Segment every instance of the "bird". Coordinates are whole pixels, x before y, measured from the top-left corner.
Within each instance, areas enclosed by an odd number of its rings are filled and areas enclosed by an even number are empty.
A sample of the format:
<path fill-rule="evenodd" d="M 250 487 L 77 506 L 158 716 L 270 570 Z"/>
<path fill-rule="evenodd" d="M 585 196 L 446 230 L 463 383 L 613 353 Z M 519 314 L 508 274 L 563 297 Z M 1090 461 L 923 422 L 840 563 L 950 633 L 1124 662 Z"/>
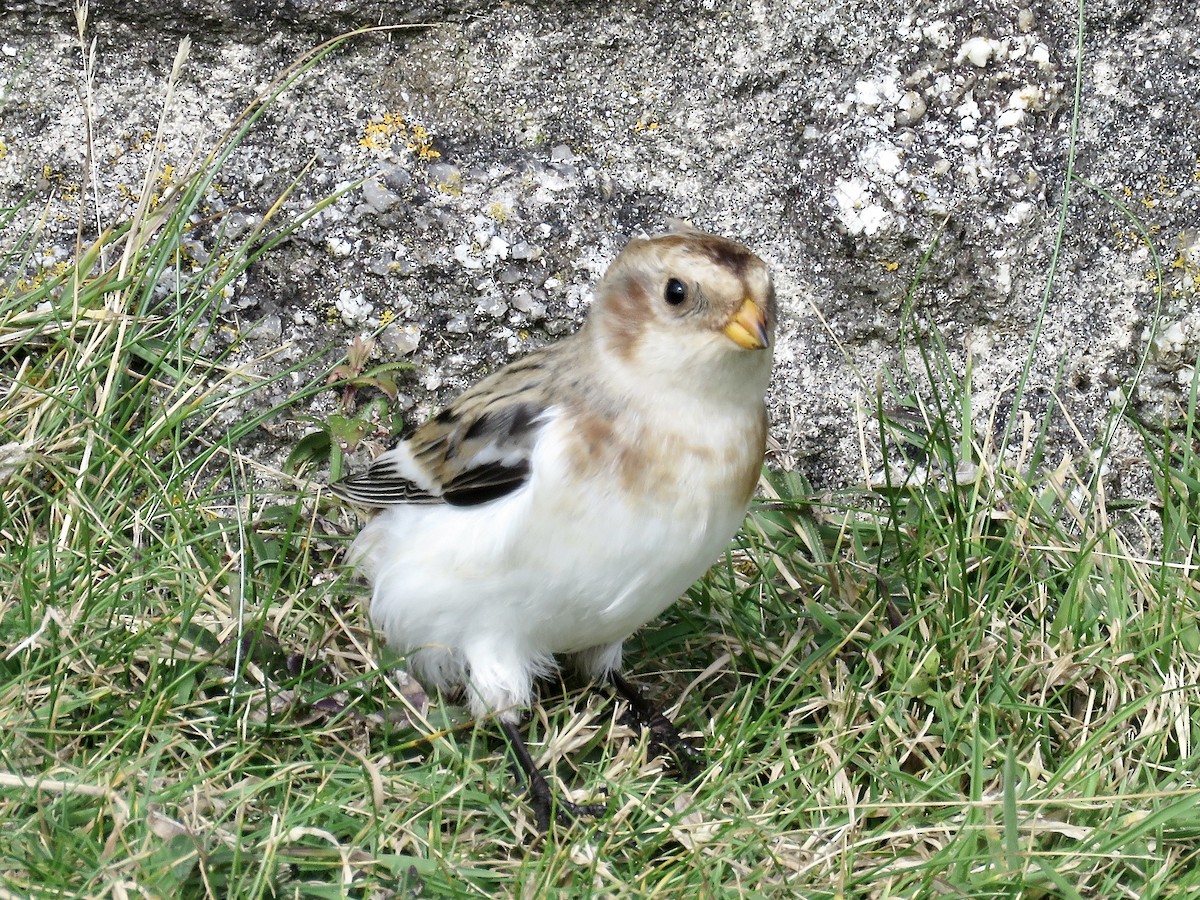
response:
<path fill-rule="evenodd" d="M 621 673 L 625 639 L 676 601 L 716 561 L 741 526 L 762 470 L 768 426 L 766 405 L 777 315 L 773 278 L 765 262 L 742 244 L 674 221 L 664 233 L 630 240 L 597 283 L 586 319 L 577 332 L 519 358 L 480 381 L 376 458 L 365 471 L 329 485 L 338 498 L 375 511 L 352 544 L 347 560 L 371 583 L 370 620 L 426 688 L 463 691 L 476 720 L 497 719 L 527 783 L 538 830 L 604 812 L 603 804 L 581 806 L 554 795 L 526 748 L 518 726 L 533 701 L 534 683 L 566 662 L 595 683 L 612 685 L 659 746 L 691 759 L 696 752 Z"/>

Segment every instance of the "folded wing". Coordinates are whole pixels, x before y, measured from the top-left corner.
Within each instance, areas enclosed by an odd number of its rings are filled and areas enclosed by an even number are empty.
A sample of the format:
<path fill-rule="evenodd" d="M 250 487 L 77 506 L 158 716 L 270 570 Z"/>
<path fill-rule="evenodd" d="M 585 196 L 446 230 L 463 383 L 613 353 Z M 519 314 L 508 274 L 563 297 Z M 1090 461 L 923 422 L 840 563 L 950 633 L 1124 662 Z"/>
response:
<path fill-rule="evenodd" d="M 555 412 L 541 388 L 544 367 L 537 353 L 483 381 L 391 449 L 377 457 L 366 471 L 330 485 L 331 491 L 343 499 L 369 507 L 385 507 L 394 505 L 446 503 L 459 506 L 471 506 L 497 499 L 521 487 L 530 477 L 532 451 L 543 428 Z"/>

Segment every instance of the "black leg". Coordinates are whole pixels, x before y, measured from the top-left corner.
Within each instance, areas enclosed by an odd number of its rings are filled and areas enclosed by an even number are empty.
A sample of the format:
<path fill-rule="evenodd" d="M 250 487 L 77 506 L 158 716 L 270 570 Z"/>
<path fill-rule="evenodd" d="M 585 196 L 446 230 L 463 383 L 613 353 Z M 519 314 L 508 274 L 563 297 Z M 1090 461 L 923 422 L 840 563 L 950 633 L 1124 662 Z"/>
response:
<path fill-rule="evenodd" d="M 577 805 L 563 798 L 555 798 L 546 780 L 536 766 L 515 723 L 501 719 L 501 726 L 529 788 L 530 802 L 534 811 L 538 830 L 543 833 L 548 832 L 552 816 L 561 827 L 567 827 L 576 819 L 583 817 L 593 817 L 601 815 L 607 811 L 607 804 Z"/>
<path fill-rule="evenodd" d="M 684 779 L 690 781 L 700 774 L 705 761 L 703 754 L 680 735 L 675 727 L 663 713 L 652 706 L 639 691 L 618 672 L 612 671 L 608 676 L 616 692 L 627 702 L 634 717 L 641 726 L 649 732 L 652 748 L 659 751 L 666 750 L 673 758 L 678 774 Z"/>

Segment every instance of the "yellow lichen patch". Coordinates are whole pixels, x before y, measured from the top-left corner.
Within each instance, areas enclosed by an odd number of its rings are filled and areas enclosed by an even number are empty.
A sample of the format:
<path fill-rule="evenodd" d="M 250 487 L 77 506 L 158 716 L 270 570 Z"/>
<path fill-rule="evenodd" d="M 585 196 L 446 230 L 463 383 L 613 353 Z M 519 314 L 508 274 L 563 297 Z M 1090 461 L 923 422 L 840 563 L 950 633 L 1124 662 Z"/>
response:
<path fill-rule="evenodd" d="M 64 259 L 60 259 L 59 262 L 45 266 L 29 277 L 17 277 L 17 290 L 33 290 L 40 287 L 48 282 L 52 282 L 65 275 L 67 271 L 71 269 L 71 263 Z"/>
<path fill-rule="evenodd" d="M 402 116 L 387 111 L 380 119 L 368 123 L 359 142 L 361 146 L 373 152 L 383 154 L 391 151 L 395 143 L 403 142 L 405 148 L 416 155 L 419 159 L 427 161 L 441 157 L 433 147 L 433 138 L 424 126 L 417 124 L 410 125 Z"/>
<path fill-rule="evenodd" d="M 1113 224 L 1114 243 L 1117 249 L 1128 251 L 1145 246 L 1150 246 L 1146 237 L 1155 237 L 1161 232 L 1162 226 L 1157 224 L 1146 227 L 1144 231 L 1133 228 L 1126 229 L 1121 221 Z"/>
<path fill-rule="evenodd" d="M 440 192 L 452 196 L 459 196 L 462 192 L 462 178 L 460 173 L 456 171 L 443 180 L 438 181 L 433 184 L 434 188 Z"/>
<path fill-rule="evenodd" d="M 512 209 L 507 205 L 498 201 L 494 201 L 488 207 L 486 213 L 488 217 L 497 222 L 502 224 L 509 221 L 512 217 Z"/>
<path fill-rule="evenodd" d="M 432 148 L 432 137 L 422 125 L 414 125 L 410 133 L 410 137 L 406 145 L 407 149 L 415 153 L 419 159 L 427 161 L 441 157 L 440 153 Z"/>
<path fill-rule="evenodd" d="M 1179 235 L 1176 254 L 1171 263 L 1170 267 L 1178 281 L 1179 288 L 1182 293 L 1193 294 L 1200 291 L 1200 232 L 1191 229 L 1182 231 Z"/>
<path fill-rule="evenodd" d="M 383 152 L 391 148 L 391 138 L 399 133 L 402 137 L 407 137 L 407 127 L 403 117 L 390 113 L 385 113 L 380 120 L 371 122 L 366 125 L 363 136 L 359 140 L 360 146 L 372 151 Z"/>
<path fill-rule="evenodd" d="M 181 270 L 187 269 L 192 272 L 198 272 L 202 268 L 201 264 L 194 256 L 185 245 L 181 245 L 174 248 L 172 252 L 172 260 L 177 267 Z"/>
<path fill-rule="evenodd" d="M 63 173 L 52 168 L 49 164 L 44 164 L 42 171 L 42 179 L 58 191 L 60 198 L 67 202 L 73 202 L 78 200 L 80 187 L 77 183 L 67 181 Z"/>

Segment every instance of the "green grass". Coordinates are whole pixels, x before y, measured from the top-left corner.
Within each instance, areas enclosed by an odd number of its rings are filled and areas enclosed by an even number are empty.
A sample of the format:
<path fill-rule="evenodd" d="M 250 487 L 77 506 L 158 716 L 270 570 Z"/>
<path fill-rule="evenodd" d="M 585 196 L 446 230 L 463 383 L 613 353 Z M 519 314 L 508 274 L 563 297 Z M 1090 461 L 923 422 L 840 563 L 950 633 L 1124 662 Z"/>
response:
<path fill-rule="evenodd" d="M 1045 450 L 1046 418 L 1006 429 L 971 404 L 970 369 L 956 369 L 938 337 L 906 318 L 905 339 L 921 349 L 921 366 L 880 387 L 866 439 L 888 462 L 869 486 L 818 496 L 797 472 L 769 471 L 738 547 L 671 611 L 630 641 L 632 676 L 694 729 L 711 762 L 695 784 L 674 781 L 599 692 L 548 688 L 528 727 L 534 755 L 577 800 L 607 796 L 609 815 L 537 839 L 495 727 L 423 697 L 379 654 L 360 606 L 361 589 L 336 566 L 354 520 L 299 473 L 273 469 L 257 455 L 259 426 L 273 417 L 299 417 L 338 361 L 323 353 L 293 365 L 312 377 L 278 409 L 255 404 L 291 371 L 215 340 L 225 288 L 300 223 L 273 210 L 250 236 L 227 242 L 218 221 L 193 229 L 207 188 L 254 112 L 164 200 L 85 243 L 65 270 L 37 273 L 38 229 L 17 229 L 33 199 L 0 222 L 0 896 L 334 897 L 546 895 L 892 897 L 1187 897 L 1200 890 L 1200 594 L 1196 558 L 1200 514 L 1195 382 L 1177 415 L 1146 423 L 1116 409 L 1110 430 L 1061 459 Z M 1137 432 L 1153 496 L 1109 497 L 1097 472 L 1117 427 Z M 207 263 L 181 265 L 184 239 L 205 242 Z"/>

